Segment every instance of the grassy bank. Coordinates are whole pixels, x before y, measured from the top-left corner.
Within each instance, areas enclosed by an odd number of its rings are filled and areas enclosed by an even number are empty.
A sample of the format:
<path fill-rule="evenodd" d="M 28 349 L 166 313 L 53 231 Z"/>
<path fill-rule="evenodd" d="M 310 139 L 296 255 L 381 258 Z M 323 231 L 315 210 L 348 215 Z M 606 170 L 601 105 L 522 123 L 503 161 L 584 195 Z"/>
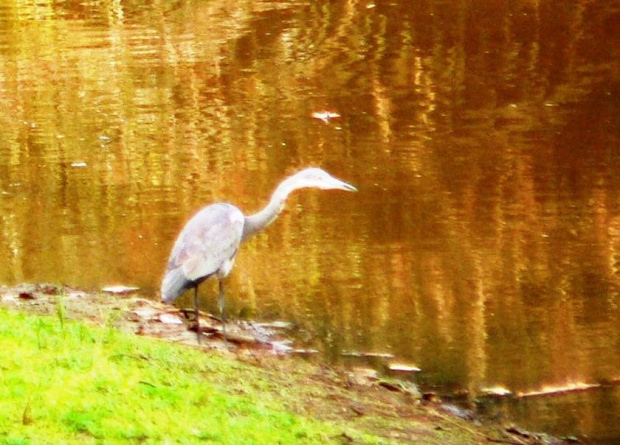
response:
<path fill-rule="evenodd" d="M 131 440 L 160 442 L 169 439 L 185 442 L 209 440 L 231 443 L 292 443 L 301 439 L 311 442 L 322 442 L 339 433 L 335 427 L 306 419 L 283 410 L 277 392 L 268 391 L 269 382 L 252 367 L 194 350 L 119 333 L 112 329 L 95 329 L 80 323 L 61 323 L 59 319 L 51 317 L 35 317 L 3 311 L 0 315 L 0 440 L 10 443 L 51 442 L 96 440 L 121 441 Z"/>
<path fill-rule="evenodd" d="M 236 443 L 387 443 L 403 441 L 421 443 L 463 444 L 485 442 L 485 433 L 469 424 L 422 409 L 414 401 L 402 399 L 392 404 L 396 396 L 383 389 L 352 388 L 321 367 L 291 359 L 260 359 L 260 363 L 245 363 L 231 355 L 204 351 L 120 332 L 106 324 L 101 328 L 78 322 L 67 322 L 61 313 L 54 316 L 36 316 L 0 308 L 0 443 L 197 443 L 201 442 Z"/>

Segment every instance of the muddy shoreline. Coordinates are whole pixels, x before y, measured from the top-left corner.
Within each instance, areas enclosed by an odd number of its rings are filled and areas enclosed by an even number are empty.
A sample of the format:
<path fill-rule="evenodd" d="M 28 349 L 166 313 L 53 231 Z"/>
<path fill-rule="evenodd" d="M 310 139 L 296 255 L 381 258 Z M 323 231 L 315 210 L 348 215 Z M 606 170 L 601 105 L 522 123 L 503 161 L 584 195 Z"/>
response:
<path fill-rule="evenodd" d="M 15 286 L 0 286 L 0 306 L 38 315 L 58 316 L 68 320 L 85 322 L 102 327 L 110 327 L 138 335 L 152 337 L 169 342 L 224 354 L 245 362 L 286 372 L 291 366 L 298 370 L 300 362 L 311 370 L 312 378 L 324 385 L 337 385 L 356 395 L 344 415 L 364 416 L 372 413 L 381 417 L 386 405 L 390 405 L 390 412 L 402 413 L 403 420 L 410 416 L 428 423 L 429 429 L 460 428 L 468 436 L 479 438 L 479 443 L 538 444 L 579 443 L 576 439 L 559 439 L 543 434 L 535 434 L 514 426 L 485 421 L 471 412 L 442 401 L 432 393 L 423 393 L 413 384 L 381 377 L 369 370 L 357 368 L 347 370 L 301 359 L 298 355 L 307 356 L 316 352 L 296 348 L 292 339 L 287 334 L 288 324 L 283 322 L 265 323 L 254 321 L 227 323 L 228 345 L 223 341 L 221 320 L 207 313 L 201 313 L 202 345 L 197 342 L 192 310 L 165 305 L 139 296 L 134 289 L 116 288 L 93 292 L 76 288 L 51 284 L 22 284 Z M 415 441 L 415 437 L 404 435 L 395 439 L 405 442 Z M 386 420 L 393 418 L 391 413 Z"/>

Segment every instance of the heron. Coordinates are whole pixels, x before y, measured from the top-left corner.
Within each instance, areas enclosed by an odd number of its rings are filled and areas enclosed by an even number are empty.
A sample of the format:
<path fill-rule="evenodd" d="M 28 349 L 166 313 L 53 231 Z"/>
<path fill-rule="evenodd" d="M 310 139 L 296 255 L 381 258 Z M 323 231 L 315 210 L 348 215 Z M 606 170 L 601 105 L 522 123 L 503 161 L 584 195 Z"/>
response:
<path fill-rule="evenodd" d="M 282 181 L 274 191 L 268 204 L 260 211 L 246 217 L 240 209 L 230 203 L 217 203 L 206 206 L 191 217 L 179 234 L 173 246 L 161 286 L 162 303 L 170 304 L 190 289 L 194 289 L 194 305 L 197 340 L 201 344 L 201 334 L 199 321 L 198 288 L 201 283 L 212 277 L 217 277 L 219 286 L 218 304 L 222 323 L 222 335 L 226 342 L 226 324 L 224 280 L 231 271 L 240 245 L 272 223 L 284 208 L 286 199 L 293 191 L 303 188 L 316 188 L 326 190 L 335 189 L 353 192 L 357 190 L 354 186 L 332 176 L 320 168 L 312 167 L 300 171 Z"/>

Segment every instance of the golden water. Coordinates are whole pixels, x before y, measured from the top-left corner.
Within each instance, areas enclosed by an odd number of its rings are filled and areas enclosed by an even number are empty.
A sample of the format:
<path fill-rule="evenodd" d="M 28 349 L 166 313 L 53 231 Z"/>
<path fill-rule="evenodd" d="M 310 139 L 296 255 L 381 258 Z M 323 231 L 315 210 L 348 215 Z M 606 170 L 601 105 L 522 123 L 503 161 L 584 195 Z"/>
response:
<path fill-rule="evenodd" d="M 503 386 L 516 393 L 579 382 L 596 383 L 620 379 L 620 182 L 617 11 L 601 2 L 565 2 L 365 1 L 178 1 L 130 2 L 107 0 L 89 2 L 6 0 L 0 5 L 0 281 L 5 283 L 53 281 L 91 288 L 120 283 L 140 286 L 144 295 L 155 298 L 172 242 L 184 221 L 205 203 L 230 200 L 248 213 L 261 208 L 280 179 L 300 168 L 315 164 L 358 186 L 359 194 L 303 190 L 292 196 L 280 220 L 242 249 L 230 280 L 229 295 L 232 316 L 290 320 L 299 324 L 300 338 L 340 363 L 342 351 L 387 351 L 424 369 L 417 380 L 446 389 L 464 389 L 475 395 L 486 387 Z M 525 399 L 502 406 L 509 418 L 529 428 L 561 434 L 584 434 L 610 442 L 620 436 L 620 395 L 614 386 L 565 396 Z M 342 115 L 326 123 L 311 116 L 324 109 Z M 213 287 L 204 286 L 205 304 L 214 309 Z"/>

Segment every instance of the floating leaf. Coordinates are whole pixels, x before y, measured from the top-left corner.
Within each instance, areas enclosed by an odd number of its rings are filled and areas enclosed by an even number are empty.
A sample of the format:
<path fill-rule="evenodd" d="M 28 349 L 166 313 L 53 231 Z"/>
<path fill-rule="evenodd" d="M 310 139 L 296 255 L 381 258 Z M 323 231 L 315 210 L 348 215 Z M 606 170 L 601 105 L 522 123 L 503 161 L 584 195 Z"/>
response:
<path fill-rule="evenodd" d="M 140 287 L 132 286 L 114 285 L 116 286 L 109 286 L 102 288 L 102 291 L 107 293 L 118 294 L 122 294 L 131 293 L 136 291 L 140 289 L 138 288 Z"/>
<path fill-rule="evenodd" d="M 389 353 L 372 352 L 352 351 L 345 351 L 340 354 L 343 356 L 351 357 L 370 358 L 377 358 L 390 359 L 395 357 L 393 354 Z"/>
<path fill-rule="evenodd" d="M 513 395 L 511 391 L 505 388 L 497 386 L 494 387 L 482 388 L 481 389 L 482 393 L 486 394 L 485 395 L 501 397 Z"/>
<path fill-rule="evenodd" d="M 400 372 L 408 372 L 406 373 L 415 372 L 421 372 L 421 368 L 417 367 L 418 366 L 404 364 L 400 363 L 393 363 L 388 366 L 389 371 Z"/>
<path fill-rule="evenodd" d="M 598 388 L 603 385 L 597 383 L 593 383 L 575 382 L 577 383 L 572 383 L 562 386 L 546 386 L 539 390 L 527 392 L 518 393 L 516 397 L 525 398 L 523 397 L 545 396 L 577 391 L 583 391 Z"/>
<path fill-rule="evenodd" d="M 341 115 L 336 112 L 329 111 L 323 110 L 325 111 L 317 111 L 312 113 L 311 116 L 314 118 L 319 119 L 326 123 L 326 124 L 330 123 L 330 119 L 341 117 Z"/>

